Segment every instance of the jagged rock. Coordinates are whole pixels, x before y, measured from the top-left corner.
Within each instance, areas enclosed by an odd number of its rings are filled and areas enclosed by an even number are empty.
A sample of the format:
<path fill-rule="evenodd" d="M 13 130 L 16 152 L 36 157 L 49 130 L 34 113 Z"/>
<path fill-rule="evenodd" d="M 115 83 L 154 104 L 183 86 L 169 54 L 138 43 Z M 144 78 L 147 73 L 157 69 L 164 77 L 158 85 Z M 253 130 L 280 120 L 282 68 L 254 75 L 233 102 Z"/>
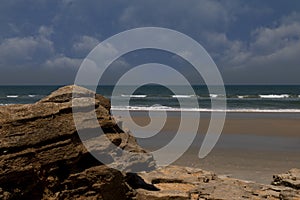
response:
<path fill-rule="evenodd" d="M 291 190 L 287 189 L 283 190 L 280 193 L 280 200 L 299 200 L 300 198 L 300 191 Z"/>
<path fill-rule="evenodd" d="M 105 165 L 92 167 L 83 171 L 83 172 L 72 174 L 60 184 L 60 187 L 64 189 L 60 192 L 55 194 L 54 198 L 63 199 L 81 199 L 79 198 L 86 199 L 123 199 L 132 196 L 131 192 L 124 181 L 124 176 L 118 171 L 107 167 Z"/>
<path fill-rule="evenodd" d="M 0 106 L 0 199 L 46 199 L 50 198 L 57 199 L 75 199 L 80 197 L 95 199 L 126 199 L 131 190 L 125 182 L 125 178 L 119 171 L 111 169 L 103 165 L 88 152 L 79 137 L 74 122 L 72 108 L 79 108 L 78 116 L 91 114 L 91 118 L 96 111 L 97 120 L 105 134 L 101 136 L 107 137 L 106 143 L 99 139 L 96 127 L 85 118 L 78 118 L 78 129 L 84 132 L 87 141 L 93 141 L 96 137 L 97 145 L 93 144 L 100 153 L 105 154 L 110 161 L 116 165 L 126 165 L 126 169 L 141 165 L 145 168 L 152 169 L 155 165 L 151 156 L 137 144 L 135 138 L 118 127 L 115 121 L 110 115 L 110 101 L 84 88 L 76 86 L 67 86 L 57 90 L 47 97 L 34 104 Z M 114 148 L 109 148 L 113 144 L 122 149 L 135 153 L 140 156 L 134 155 L 130 158 L 114 152 Z M 80 105 L 80 101 L 87 102 Z M 117 186 L 118 190 L 112 190 Z M 79 104 L 75 104 L 78 99 Z"/>
<path fill-rule="evenodd" d="M 167 200 L 171 199 L 188 200 L 216 200 L 249 199 L 292 199 L 294 200 L 299 199 L 300 191 L 280 186 L 276 186 L 260 184 L 248 181 L 244 181 L 223 176 L 218 176 L 212 172 L 192 168 L 177 166 L 169 166 L 164 168 L 158 168 L 157 170 L 147 173 L 142 172 L 136 175 L 135 179 L 127 180 L 132 186 L 132 181 L 136 184 L 134 188 L 136 188 L 138 200 Z M 150 184 L 153 187 L 149 187 Z"/>
<path fill-rule="evenodd" d="M 58 103 L 70 102 L 74 96 L 74 98 L 77 98 L 88 97 L 93 99 L 95 98 L 98 103 L 109 111 L 111 107 L 110 102 L 108 99 L 98 94 L 96 94 L 92 91 L 82 87 L 71 85 L 69 86 L 67 86 L 60 88 L 52 93 L 52 94 L 40 100 L 39 102 L 43 103 L 47 102 Z"/>
<path fill-rule="evenodd" d="M 272 184 L 275 185 L 280 185 L 290 187 L 296 189 L 300 189 L 300 169 L 291 169 L 286 173 L 277 175 L 273 175 L 273 180 Z"/>

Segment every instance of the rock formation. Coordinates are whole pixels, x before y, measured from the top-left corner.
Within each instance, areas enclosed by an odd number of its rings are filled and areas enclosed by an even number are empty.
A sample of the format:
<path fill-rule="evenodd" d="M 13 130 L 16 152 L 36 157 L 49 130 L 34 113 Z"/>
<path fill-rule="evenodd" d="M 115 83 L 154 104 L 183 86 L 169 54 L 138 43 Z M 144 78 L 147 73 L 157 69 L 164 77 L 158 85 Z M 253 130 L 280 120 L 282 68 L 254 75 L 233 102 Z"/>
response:
<path fill-rule="evenodd" d="M 0 199 L 98 199 L 111 200 L 134 199 L 138 200 L 199 199 L 231 199 L 300 199 L 299 181 L 300 177 L 300 170 L 294 169 L 285 174 L 275 175 L 273 185 L 266 185 L 254 183 L 217 175 L 212 172 L 185 167 L 173 166 L 155 169 L 155 164 L 152 157 L 136 143 L 135 139 L 129 132 L 125 132 L 118 127 L 116 121 L 110 116 L 110 102 L 105 98 L 86 89 L 76 86 L 66 86 L 58 90 L 36 103 L 27 105 L 9 105 L 0 107 Z M 105 155 L 113 167 L 117 166 L 125 170 L 141 167 L 151 172 L 130 173 L 121 172 L 105 165 L 93 157 L 83 144 L 78 135 L 78 129 L 86 133 L 85 141 L 98 139 L 96 129 L 89 119 L 79 117 L 82 115 L 96 113 L 96 120 L 100 124 L 105 135 L 110 141 L 101 143 L 87 143 L 94 147 L 95 152 Z M 114 152 L 114 148 L 110 148 L 112 144 L 130 153 L 130 155 Z M 73 113 L 78 114 L 77 123 L 80 127 L 75 128 Z M 76 104 L 76 102 L 84 99 L 85 104 Z"/>
<path fill-rule="evenodd" d="M 278 185 L 290 187 L 296 189 L 300 189 L 300 169 L 292 169 L 287 172 L 287 173 L 276 175 L 273 176 L 273 180 L 274 179 L 272 183 L 274 185 Z"/>
<path fill-rule="evenodd" d="M 266 185 L 248 181 L 240 180 L 224 176 L 219 176 L 212 172 L 187 167 L 171 166 L 163 168 L 159 168 L 154 171 L 146 173 L 138 173 L 139 179 L 144 181 L 137 181 L 137 178 L 131 178 L 131 182 L 136 183 L 140 182 L 140 188 L 137 184 L 135 187 L 137 192 L 136 198 L 140 200 L 167 200 L 171 199 L 186 200 L 224 200 L 251 199 L 257 200 L 261 199 L 276 200 L 274 199 L 289 200 L 300 200 L 300 190 L 293 189 L 292 185 L 288 184 L 290 187 L 284 187 L 287 185 L 282 182 L 276 186 L 272 185 Z M 289 172 L 288 175 L 278 175 L 284 177 L 286 182 L 290 182 L 290 179 L 299 180 L 299 173 L 296 179 L 293 173 Z M 142 189 L 143 185 L 151 185 L 156 189 Z"/>
<path fill-rule="evenodd" d="M 96 105 L 90 104 L 84 104 L 85 108 L 79 110 L 82 112 L 94 112 L 94 108 L 96 109 L 97 119 L 104 132 L 114 145 L 131 152 L 146 153 L 144 158 L 135 157 L 134 159 L 130 159 L 132 166 L 142 164 L 150 169 L 154 167 L 153 159 L 142 148 L 137 145 L 136 141 L 130 134 L 123 131 L 118 127 L 115 121 L 110 115 L 110 104 L 109 100 L 86 89 L 76 86 L 66 86 L 54 92 L 49 96 L 34 104 L 0 106 L 0 199 L 46 199 L 50 198 L 59 199 L 73 199 L 81 197 L 95 199 L 123 199 L 130 196 L 132 192 L 130 188 L 126 184 L 124 175 L 118 171 L 107 167 L 94 158 L 86 149 L 79 138 L 74 124 L 72 110 L 72 98 L 73 90 L 75 90 L 74 98 L 94 99 Z M 109 146 L 101 144 L 102 150 L 113 163 L 121 163 L 122 155 L 115 155 L 110 151 Z M 93 127 L 88 127 L 85 120 L 81 124 L 85 124 L 82 129 L 86 128 L 87 133 L 93 132 Z"/>

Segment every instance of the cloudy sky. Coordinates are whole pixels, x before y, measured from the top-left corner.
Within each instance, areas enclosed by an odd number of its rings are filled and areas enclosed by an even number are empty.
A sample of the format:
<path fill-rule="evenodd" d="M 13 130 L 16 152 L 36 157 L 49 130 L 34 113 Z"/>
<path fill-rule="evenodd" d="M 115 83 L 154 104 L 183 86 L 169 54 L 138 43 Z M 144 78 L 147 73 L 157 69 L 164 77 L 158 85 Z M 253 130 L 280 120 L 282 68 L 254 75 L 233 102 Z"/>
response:
<path fill-rule="evenodd" d="M 232 1 L 210 0 L 171 0 L 167 1 L 151 0 L 11 0 L 1 2 L 0 11 L 0 84 L 70 84 L 74 82 L 74 78 L 83 58 L 100 42 L 117 33 L 133 28 L 149 26 L 165 27 L 179 31 L 191 37 L 200 43 L 205 48 L 215 61 L 226 84 L 300 84 L 300 1 L 272 0 Z M 128 56 L 120 59 L 114 64 L 120 67 L 130 68 L 134 62 L 135 56 Z M 150 62 L 154 55 L 156 60 L 160 53 L 149 52 L 151 56 L 146 56 L 144 51 L 139 58 L 140 62 Z"/>

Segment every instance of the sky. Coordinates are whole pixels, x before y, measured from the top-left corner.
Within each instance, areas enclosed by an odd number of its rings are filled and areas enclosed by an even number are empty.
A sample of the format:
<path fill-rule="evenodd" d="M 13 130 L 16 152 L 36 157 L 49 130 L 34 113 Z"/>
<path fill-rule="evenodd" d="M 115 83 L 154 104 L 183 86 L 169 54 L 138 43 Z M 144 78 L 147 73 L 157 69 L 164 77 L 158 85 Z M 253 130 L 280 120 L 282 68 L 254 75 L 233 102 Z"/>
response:
<path fill-rule="evenodd" d="M 95 46 L 104 40 L 120 32 L 134 28 L 151 26 L 168 28 L 184 33 L 202 45 L 214 60 L 226 84 L 300 84 L 300 0 L 254 0 L 250 1 L 234 0 L 229 1 L 215 0 L 172 0 L 167 1 L 151 0 L 40 0 L 11 0 L 1 2 L 0 11 L 0 85 L 59 85 L 72 84 L 79 68 L 83 60 Z M 156 61 L 182 67 L 185 63 L 179 59 L 174 63 L 174 56 L 165 52 L 144 50 L 146 51 L 133 53 L 122 57 L 112 64 L 112 68 L 128 70 L 138 64 Z M 105 79 L 114 79 L 114 69 Z"/>

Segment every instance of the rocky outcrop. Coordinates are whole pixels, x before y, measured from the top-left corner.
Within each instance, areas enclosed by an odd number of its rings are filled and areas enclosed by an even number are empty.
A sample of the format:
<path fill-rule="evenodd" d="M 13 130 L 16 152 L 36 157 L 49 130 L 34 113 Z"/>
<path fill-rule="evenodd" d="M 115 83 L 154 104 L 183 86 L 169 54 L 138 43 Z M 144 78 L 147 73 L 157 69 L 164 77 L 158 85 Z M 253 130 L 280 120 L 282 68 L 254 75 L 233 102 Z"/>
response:
<path fill-rule="evenodd" d="M 51 197 L 55 199 L 74 199 L 78 198 L 103 199 L 124 199 L 129 198 L 132 193 L 131 188 L 126 184 L 124 175 L 118 171 L 107 167 L 93 157 L 79 139 L 73 118 L 72 107 L 72 98 L 76 100 L 90 100 L 90 103 L 82 105 L 73 104 L 73 108 L 77 106 L 83 106 L 79 111 L 79 117 L 82 114 L 96 111 L 97 119 L 103 130 L 106 136 L 111 142 L 102 144 L 100 139 L 97 140 L 98 144 L 94 148 L 100 148 L 111 162 L 121 165 L 125 162 L 127 167 L 133 167 L 143 165 L 144 168 L 152 169 L 154 166 L 153 158 L 143 150 L 136 142 L 135 138 L 118 127 L 116 121 L 110 116 L 110 103 L 107 99 L 84 88 L 76 86 L 66 86 L 54 92 L 49 96 L 34 104 L 1 106 L 0 113 L 0 199 L 47 199 Z M 85 118 L 78 122 L 81 130 L 86 130 L 87 139 L 97 137 L 97 133 L 91 134 L 95 132 L 94 127 L 89 126 L 89 119 Z M 132 158 L 122 157 L 122 153 L 116 155 L 112 148 L 108 148 L 113 144 L 130 152 L 135 152 L 139 155 Z"/>
<path fill-rule="evenodd" d="M 300 169 L 292 169 L 287 172 L 287 173 L 275 175 L 274 174 L 273 179 L 274 179 L 272 183 L 274 185 L 278 185 L 290 187 L 296 189 L 300 189 Z"/>
<path fill-rule="evenodd" d="M 224 176 L 219 176 L 213 173 L 199 169 L 175 166 L 169 166 L 164 168 L 160 168 L 154 171 L 147 173 L 139 173 L 136 178 L 131 177 L 130 181 L 139 184 L 135 186 L 137 193 L 137 199 L 142 200 L 167 200 L 171 199 L 186 200 L 221 200 L 254 199 L 268 199 L 272 200 L 277 199 L 293 200 L 300 199 L 300 191 L 292 188 L 281 186 L 276 186 L 260 184 L 252 182 L 235 179 Z M 149 187 L 150 184 L 152 188 Z"/>
<path fill-rule="evenodd" d="M 0 199 L 86 199 L 121 200 L 125 199 L 148 200 L 190 199 L 195 200 L 269 199 L 280 199 L 293 200 L 300 199 L 299 181 L 300 177 L 300 170 L 294 168 L 285 174 L 274 175 L 273 185 L 264 185 L 235 179 L 199 169 L 176 166 L 170 166 L 153 170 L 155 166 L 152 156 L 140 147 L 133 136 L 128 131 L 124 131 L 119 128 L 118 123 L 110 114 L 110 103 L 107 99 L 84 88 L 76 86 L 66 86 L 58 90 L 36 103 L 28 105 L 12 105 L 0 107 Z M 92 156 L 98 154 L 106 155 L 109 165 L 105 165 Z M 100 140 L 103 136 L 98 136 L 97 128 L 99 124 L 108 140 Z M 130 173 L 128 169 L 137 169 L 139 168 L 148 170 L 151 172 Z M 90 123 L 96 114 L 97 125 Z M 124 173 L 109 167 L 125 169 Z M 83 137 L 79 138 L 78 130 L 83 131 Z M 123 151 L 114 151 L 113 144 Z M 91 147 L 88 152 L 83 143 Z M 76 119 L 76 128 L 74 121 L 74 115 Z"/>

